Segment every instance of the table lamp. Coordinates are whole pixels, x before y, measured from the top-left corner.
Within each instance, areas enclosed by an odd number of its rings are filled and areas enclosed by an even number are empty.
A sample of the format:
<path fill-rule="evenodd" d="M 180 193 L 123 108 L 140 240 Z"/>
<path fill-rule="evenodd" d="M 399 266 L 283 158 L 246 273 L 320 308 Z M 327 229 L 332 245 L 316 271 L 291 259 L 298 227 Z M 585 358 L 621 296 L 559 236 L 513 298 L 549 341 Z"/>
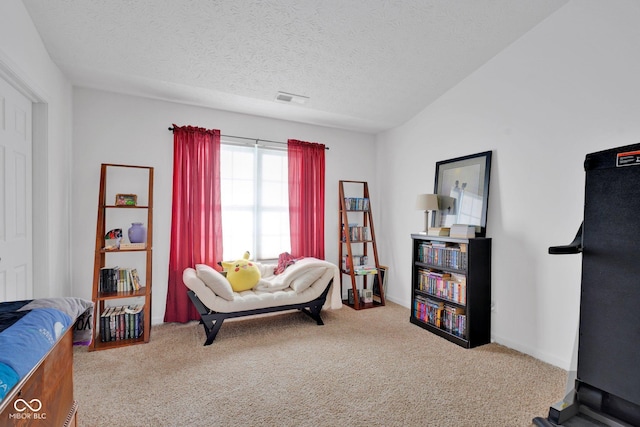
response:
<path fill-rule="evenodd" d="M 424 233 L 428 235 L 429 223 L 429 212 L 439 210 L 439 206 L 438 195 L 434 194 L 421 194 L 417 196 L 416 203 L 416 209 L 423 210 L 425 211 L 425 226 Z"/>

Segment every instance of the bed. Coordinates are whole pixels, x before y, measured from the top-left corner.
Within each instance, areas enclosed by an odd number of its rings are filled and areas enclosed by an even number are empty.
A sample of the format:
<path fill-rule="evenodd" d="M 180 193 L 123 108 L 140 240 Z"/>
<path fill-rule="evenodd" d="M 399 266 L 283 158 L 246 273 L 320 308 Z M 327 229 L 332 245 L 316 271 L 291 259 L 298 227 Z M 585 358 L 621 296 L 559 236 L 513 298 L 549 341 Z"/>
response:
<path fill-rule="evenodd" d="M 203 265 L 185 269 L 183 273 L 183 281 L 187 287 L 189 297 L 198 311 L 207 336 L 204 346 L 212 344 L 225 319 L 290 310 L 298 310 L 315 320 L 318 325 L 323 325 L 321 309 L 339 309 L 342 305 L 339 282 L 339 270 L 334 264 L 314 258 L 303 258 L 288 266 L 280 274 L 274 274 L 278 264 L 266 264 L 256 263 L 261 273 L 261 279 L 253 289 L 241 292 L 233 292 L 225 278 L 210 267 Z"/>
<path fill-rule="evenodd" d="M 90 317 L 93 311 L 93 303 L 79 298 L 45 298 L 39 299 L 5 302 L 0 303 L 0 425 L 74 426 L 76 422 L 75 414 L 77 405 L 73 397 L 73 345 L 88 345 L 92 338 Z"/>

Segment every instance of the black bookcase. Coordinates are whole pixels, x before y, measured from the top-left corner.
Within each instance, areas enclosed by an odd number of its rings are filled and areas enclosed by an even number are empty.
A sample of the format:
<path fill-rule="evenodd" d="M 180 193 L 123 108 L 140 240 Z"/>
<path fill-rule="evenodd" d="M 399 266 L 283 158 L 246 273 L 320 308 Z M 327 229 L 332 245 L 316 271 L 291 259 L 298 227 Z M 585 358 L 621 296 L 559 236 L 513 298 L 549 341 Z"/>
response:
<path fill-rule="evenodd" d="M 491 308 L 491 238 L 474 238 L 466 239 L 418 234 L 412 234 L 412 243 L 411 313 L 410 322 L 465 348 L 473 348 L 490 342 Z"/>

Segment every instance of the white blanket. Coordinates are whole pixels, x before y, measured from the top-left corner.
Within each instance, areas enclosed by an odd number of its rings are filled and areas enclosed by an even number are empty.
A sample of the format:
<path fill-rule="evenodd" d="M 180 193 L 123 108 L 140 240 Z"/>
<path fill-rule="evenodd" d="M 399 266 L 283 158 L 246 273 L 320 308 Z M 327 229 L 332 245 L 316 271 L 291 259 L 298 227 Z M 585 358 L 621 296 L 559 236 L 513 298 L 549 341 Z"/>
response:
<path fill-rule="evenodd" d="M 292 265 L 286 268 L 283 273 L 276 275 L 273 272 L 275 265 L 271 264 L 265 264 L 259 265 L 262 277 L 253 290 L 263 292 L 276 292 L 290 287 L 298 293 L 306 289 L 325 273 L 328 268 L 334 270 L 332 288 L 330 293 L 327 297 L 327 301 L 332 309 L 336 309 L 341 307 L 340 283 L 339 269 L 335 265 L 323 260 L 309 257 L 297 261 Z"/>

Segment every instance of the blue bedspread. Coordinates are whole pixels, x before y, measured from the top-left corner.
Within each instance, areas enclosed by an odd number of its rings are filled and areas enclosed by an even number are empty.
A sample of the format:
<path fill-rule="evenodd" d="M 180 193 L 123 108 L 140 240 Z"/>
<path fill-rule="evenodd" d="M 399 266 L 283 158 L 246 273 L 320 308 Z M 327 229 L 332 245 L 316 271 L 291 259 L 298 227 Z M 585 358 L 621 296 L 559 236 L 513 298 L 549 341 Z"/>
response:
<path fill-rule="evenodd" d="M 80 316 L 91 316 L 93 308 L 92 302 L 76 298 L 50 298 L 44 299 L 17 301 L 0 303 L 0 402 L 18 381 L 31 371 L 54 345 L 59 338 L 73 325 Z M 81 339 L 86 340 L 86 336 Z"/>

